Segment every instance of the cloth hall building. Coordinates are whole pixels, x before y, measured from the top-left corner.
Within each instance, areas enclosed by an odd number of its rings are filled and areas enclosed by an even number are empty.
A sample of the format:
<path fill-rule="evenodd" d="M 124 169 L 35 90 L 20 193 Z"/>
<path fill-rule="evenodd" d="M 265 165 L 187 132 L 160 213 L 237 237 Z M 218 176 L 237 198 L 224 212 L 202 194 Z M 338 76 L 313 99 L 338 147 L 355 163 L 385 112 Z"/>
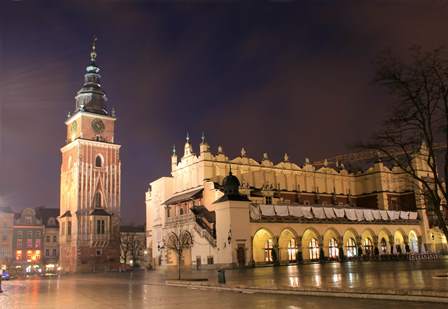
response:
<path fill-rule="evenodd" d="M 379 159 L 360 171 L 352 171 L 339 164 L 332 166 L 326 162 L 318 167 L 307 160 L 300 166 L 290 161 L 286 154 L 281 162 L 274 164 L 265 153 L 260 163 L 249 157 L 243 147 L 240 156 L 232 159 L 226 156 L 221 146 L 214 155 L 203 136 L 198 155 L 194 153 L 188 137 L 180 160 L 174 149 L 171 159 L 171 176 L 163 177 L 151 182 L 146 194 L 147 220 L 147 243 L 154 265 L 173 265 L 177 263 L 175 253 L 165 249 L 164 240 L 169 232 L 179 228 L 186 229 L 193 235 L 193 246 L 183 253 L 183 264 L 197 267 L 206 264 L 215 264 L 221 266 L 253 265 L 271 263 L 291 263 L 300 260 L 324 260 L 352 258 L 359 256 L 371 256 L 409 254 L 427 252 L 443 252 L 447 250 L 446 240 L 440 231 L 432 225 L 425 208 L 425 202 L 416 183 L 397 167 L 389 167 Z M 425 173 L 424 144 L 413 161 L 420 170 Z"/>

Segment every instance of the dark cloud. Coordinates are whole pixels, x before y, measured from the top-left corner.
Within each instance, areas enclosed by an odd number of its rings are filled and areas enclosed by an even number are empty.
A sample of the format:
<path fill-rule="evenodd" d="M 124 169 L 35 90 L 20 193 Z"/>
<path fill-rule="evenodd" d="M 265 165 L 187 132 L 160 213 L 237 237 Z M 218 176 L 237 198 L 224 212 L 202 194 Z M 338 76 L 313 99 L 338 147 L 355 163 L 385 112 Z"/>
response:
<path fill-rule="evenodd" d="M 119 116 L 117 138 L 122 145 L 123 187 L 122 199 L 124 219 L 141 223 L 144 217 L 144 193 L 150 181 L 169 173 L 169 155 L 173 142 L 182 150 L 186 130 L 190 131 L 196 150 L 203 130 L 214 150 L 221 144 L 230 157 L 236 156 L 243 145 L 254 158 L 261 158 L 262 152 L 268 152 L 273 160 L 280 160 L 284 152 L 288 152 L 292 160 L 300 163 L 307 157 L 318 159 L 349 151 L 348 145 L 367 136 L 379 126 L 390 102 L 384 91 L 371 84 L 374 71 L 373 61 L 378 52 L 389 47 L 403 53 L 412 43 L 431 48 L 448 43 L 444 30 L 448 27 L 447 8 L 442 3 L 404 2 L 350 2 L 270 3 L 262 5 L 211 3 L 186 4 L 133 2 L 63 3 L 52 2 L 39 6 L 24 1 L 0 5 L 0 202 L 18 210 L 24 207 L 44 205 L 56 207 L 59 200 L 59 184 L 60 146 L 64 144 L 65 135 L 64 121 L 66 113 L 74 109 L 74 95 L 81 85 L 92 35 L 98 35 L 98 62 L 102 69 L 103 83 L 109 98 L 109 105 L 115 107 Z"/>

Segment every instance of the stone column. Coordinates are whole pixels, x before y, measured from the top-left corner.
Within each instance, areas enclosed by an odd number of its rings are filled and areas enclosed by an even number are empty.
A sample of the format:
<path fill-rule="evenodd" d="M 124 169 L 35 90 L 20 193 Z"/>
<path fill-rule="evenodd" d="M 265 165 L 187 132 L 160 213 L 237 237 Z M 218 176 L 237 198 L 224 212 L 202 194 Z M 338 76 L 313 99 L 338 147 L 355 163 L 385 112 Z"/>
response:
<path fill-rule="evenodd" d="M 403 235 L 404 244 L 403 253 L 408 253 L 410 252 L 409 239 L 408 235 Z"/>
<path fill-rule="evenodd" d="M 357 253 L 357 256 L 360 257 L 364 254 L 362 246 L 362 237 L 360 236 L 356 236 Z"/>
<path fill-rule="evenodd" d="M 299 236 L 295 238 L 297 247 L 297 252 L 296 263 L 303 263 L 303 259 L 302 244 L 302 236 Z"/>
<path fill-rule="evenodd" d="M 418 236 L 417 238 L 418 242 L 418 253 L 423 253 L 422 250 L 423 242 L 423 238 L 422 236 Z"/>
<path fill-rule="evenodd" d="M 253 242 L 254 238 L 255 237 L 251 236 L 250 241 L 250 250 L 249 248 L 250 256 L 250 260 L 249 262 L 252 267 L 256 266 L 255 265 L 253 250 L 253 246 L 254 246 Z"/>
<path fill-rule="evenodd" d="M 280 257 L 279 246 L 278 239 L 279 241 L 279 236 L 274 236 L 273 239 L 273 244 L 272 255 L 274 266 L 276 266 L 280 264 Z"/>
<path fill-rule="evenodd" d="M 395 246 L 394 241 L 393 235 L 392 237 L 389 237 L 390 250 L 390 254 L 393 255 L 394 253 L 394 244 Z"/>
<path fill-rule="evenodd" d="M 373 241 L 373 252 L 371 254 L 375 256 L 379 256 L 380 248 L 378 247 L 379 243 L 379 240 L 377 235 L 373 235 L 372 237 Z"/>
<path fill-rule="evenodd" d="M 343 238 L 342 236 L 338 238 L 338 243 L 339 255 L 339 259 L 341 263 L 345 258 L 344 247 Z"/>
<path fill-rule="evenodd" d="M 325 260 L 324 247 L 324 237 L 322 236 L 318 236 L 319 248 L 319 261 L 322 262 Z"/>

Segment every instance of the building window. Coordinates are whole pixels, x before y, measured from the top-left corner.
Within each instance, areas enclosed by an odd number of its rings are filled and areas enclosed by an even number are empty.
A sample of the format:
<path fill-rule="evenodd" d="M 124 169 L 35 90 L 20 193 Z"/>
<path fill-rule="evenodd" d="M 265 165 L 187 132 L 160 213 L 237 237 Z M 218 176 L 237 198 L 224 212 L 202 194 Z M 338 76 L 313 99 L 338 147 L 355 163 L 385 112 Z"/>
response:
<path fill-rule="evenodd" d="M 100 192 L 96 192 L 94 198 L 94 207 L 97 208 L 101 208 L 102 206 L 102 199 L 101 194 Z"/>
<path fill-rule="evenodd" d="M 357 249 L 355 240 L 353 238 L 349 238 L 347 241 L 346 251 L 347 257 L 353 257 L 357 255 Z"/>
<path fill-rule="evenodd" d="M 32 224 L 32 217 L 30 216 L 25 216 L 25 223 L 28 224 Z"/>
<path fill-rule="evenodd" d="M 57 242 L 57 237 L 55 234 L 53 237 L 53 242 Z"/>
<path fill-rule="evenodd" d="M 103 161 L 100 155 L 97 155 L 95 161 L 95 167 L 102 167 L 103 163 Z"/>
<path fill-rule="evenodd" d="M 71 230 L 72 226 L 70 220 L 67 225 L 67 235 L 71 235 Z"/>
<path fill-rule="evenodd" d="M 298 249 L 297 248 L 296 240 L 293 238 L 291 239 L 290 239 L 288 243 L 288 247 L 287 252 L 288 250 L 288 260 L 289 262 L 293 262 L 296 261 L 297 253 Z"/>
<path fill-rule="evenodd" d="M 29 263 L 32 259 L 33 255 L 32 256 L 32 252 L 33 251 L 29 250 L 27 252 L 27 261 L 29 261 Z"/>
<path fill-rule="evenodd" d="M 99 256 L 103 255 L 102 254 L 102 249 L 97 249 L 96 251 L 96 255 Z"/>
<path fill-rule="evenodd" d="M 45 251 L 45 256 L 48 257 L 49 257 L 50 253 L 50 251 L 51 250 L 47 249 Z"/>
<path fill-rule="evenodd" d="M 265 203 L 268 205 L 272 204 L 272 197 L 268 196 L 266 197 L 265 198 Z"/>
<path fill-rule="evenodd" d="M 55 257 L 57 256 L 57 249 L 52 249 L 52 256 Z"/>
<path fill-rule="evenodd" d="M 41 236 L 41 232 L 40 231 L 36 231 L 35 235 L 36 233 L 36 237 L 40 238 Z"/>
<path fill-rule="evenodd" d="M 315 260 L 319 259 L 319 244 L 317 240 L 318 239 L 312 238 L 309 242 L 308 244 L 309 256 L 311 260 Z"/>
<path fill-rule="evenodd" d="M 23 256 L 22 255 L 22 250 L 17 250 L 16 253 L 16 260 L 18 261 L 22 260 Z"/>
<path fill-rule="evenodd" d="M 97 220 L 96 223 L 96 233 L 99 234 L 105 234 L 105 221 L 103 220 Z"/>
<path fill-rule="evenodd" d="M 18 231 L 17 233 L 17 237 L 20 238 L 24 237 L 23 236 L 23 232 L 22 231 Z"/>
<path fill-rule="evenodd" d="M 35 239 L 35 248 L 38 249 L 41 247 L 41 240 L 39 239 Z"/>
<path fill-rule="evenodd" d="M 34 232 L 30 231 L 27 233 L 28 237 L 29 238 L 33 238 L 33 233 Z"/>
<path fill-rule="evenodd" d="M 46 241 L 47 243 L 50 242 L 50 238 L 51 239 L 49 235 L 46 236 Z"/>
<path fill-rule="evenodd" d="M 65 235 L 66 231 L 65 230 L 65 222 L 62 222 L 61 229 L 61 234 L 64 235 Z"/>
<path fill-rule="evenodd" d="M 214 260 L 213 256 L 208 256 L 207 259 L 207 264 L 211 265 L 214 264 Z"/>
<path fill-rule="evenodd" d="M 365 238 L 364 241 L 364 247 L 365 255 L 372 255 L 373 253 L 373 244 L 371 239 L 369 238 Z"/>
<path fill-rule="evenodd" d="M 22 245 L 22 239 L 17 239 L 17 246 L 16 244 L 17 248 L 22 248 L 23 243 Z"/>
<path fill-rule="evenodd" d="M 338 258 L 339 252 L 338 245 L 336 239 L 332 238 L 329 242 L 329 257 L 334 259 Z"/>
<path fill-rule="evenodd" d="M 31 239 L 27 239 L 27 248 L 32 248 L 33 246 L 33 240 Z"/>
<path fill-rule="evenodd" d="M 264 250 L 264 258 L 265 262 L 271 262 L 273 261 L 272 257 L 273 243 L 272 239 L 268 239 L 267 241 L 266 239 Z"/>

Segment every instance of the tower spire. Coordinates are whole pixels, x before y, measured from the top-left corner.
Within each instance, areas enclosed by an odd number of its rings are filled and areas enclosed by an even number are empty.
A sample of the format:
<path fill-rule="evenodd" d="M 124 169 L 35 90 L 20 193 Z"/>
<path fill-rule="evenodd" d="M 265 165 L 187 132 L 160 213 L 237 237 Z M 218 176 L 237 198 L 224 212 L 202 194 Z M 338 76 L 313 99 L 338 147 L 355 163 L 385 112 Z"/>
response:
<path fill-rule="evenodd" d="M 91 50 L 90 55 L 90 64 L 94 66 L 96 65 L 96 59 L 97 55 L 96 50 L 96 45 L 97 37 L 94 35 L 93 37 Z"/>
<path fill-rule="evenodd" d="M 86 68 L 86 72 L 84 76 L 84 83 L 81 89 L 77 93 L 75 98 L 76 102 L 76 111 L 85 111 L 97 114 L 108 115 L 109 113 L 106 106 L 107 98 L 105 93 L 101 85 L 101 75 L 99 74 L 100 70 L 96 63 L 97 54 L 96 47 L 97 38 L 98 37 L 94 36 L 92 42 L 90 56 L 90 63 Z"/>

